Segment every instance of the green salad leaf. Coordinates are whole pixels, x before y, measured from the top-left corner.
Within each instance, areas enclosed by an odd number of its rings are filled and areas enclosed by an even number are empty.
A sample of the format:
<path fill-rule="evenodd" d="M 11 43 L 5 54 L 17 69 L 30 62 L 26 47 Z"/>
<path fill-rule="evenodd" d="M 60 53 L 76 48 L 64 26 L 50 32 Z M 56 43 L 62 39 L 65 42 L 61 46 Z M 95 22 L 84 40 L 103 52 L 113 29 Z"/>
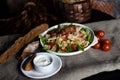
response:
<path fill-rule="evenodd" d="M 81 28 L 80 31 L 88 32 L 87 31 L 89 30 L 86 28 Z"/>
<path fill-rule="evenodd" d="M 72 51 L 71 46 L 69 43 L 67 47 L 67 52 L 71 52 Z"/>
<path fill-rule="evenodd" d="M 78 50 L 80 50 L 84 51 L 84 48 L 86 48 L 82 45 L 78 45 Z"/>
<path fill-rule="evenodd" d="M 89 30 L 87 28 L 83 28 L 79 31 L 84 31 L 86 33 L 87 37 L 86 37 L 89 42 L 91 43 L 93 41 L 93 37 Z"/>
<path fill-rule="evenodd" d="M 50 50 L 48 45 L 44 45 L 43 49 L 47 51 L 48 50 Z"/>
<path fill-rule="evenodd" d="M 42 39 L 43 44 L 46 44 L 47 42 L 47 38 L 44 36 L 40 36 L 41 41 Z"/>
<path fill-rule="evenodd" d="M 87 37 L 87 40 L 91 43 L 93 41 L 93 37 L 91 33 L 89 33 Z"/>

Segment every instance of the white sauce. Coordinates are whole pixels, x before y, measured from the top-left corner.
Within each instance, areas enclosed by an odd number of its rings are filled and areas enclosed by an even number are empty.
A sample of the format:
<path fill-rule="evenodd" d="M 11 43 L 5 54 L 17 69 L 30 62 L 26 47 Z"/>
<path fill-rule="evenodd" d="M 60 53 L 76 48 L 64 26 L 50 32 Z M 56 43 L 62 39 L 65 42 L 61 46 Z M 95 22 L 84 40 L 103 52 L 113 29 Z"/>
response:
<path fill-rule="evenodd" d="M 41 66 L 46 66 L 50 64 L 51 62 L 51 61 L 50 57 L 41 55 L 38 59 L 37 57 L 37 60 L 35 62 L 36 65 Z"/>

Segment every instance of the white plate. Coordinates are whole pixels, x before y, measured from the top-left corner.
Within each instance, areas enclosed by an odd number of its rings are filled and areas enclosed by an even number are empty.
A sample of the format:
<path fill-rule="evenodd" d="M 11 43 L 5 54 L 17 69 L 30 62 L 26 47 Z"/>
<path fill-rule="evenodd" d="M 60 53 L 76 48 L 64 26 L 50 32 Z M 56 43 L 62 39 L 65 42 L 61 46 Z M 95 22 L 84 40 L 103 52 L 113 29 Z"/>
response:
<path fill-rule="evenodd" d="M 55 54 L 61 56 L 70 56 L 79 54 L 83 52 L 87 50 L 96 44 L 98 41 L 97 37 L 95 35 L 94 31 L 89 27 L 82 24 L 74 23 L 72 23 L 74 25 L 80 26 L 84 28 L 86 28 L 92 33 L 93 37 L 93 41 L 91 42 L 92 43 L 88 45 L 90 46 L 87 46 L 84 50 L 84 51 L 78 51 L 66 53 L 62 53 L 56 52 L 49 50 L 47 50 L 47 52 Z M 41 34 L 40 33 L 40 37 L 42 35 L 43 36 L 48 32 L 56 28 L 58 28 L 58 25 L 54 25 L 56 26 L 53 26 L 48 29 Z M 70 25 L 71 23 L 62 23 L 59 25 Z M 44 45 L 41 39 L 40 38 L 40 42 L 43 47 Z"/>
<path fill-rule="evenodd" d="M 50 77 L 54 75 L 60 70 L 62 66 L 62 62 L 60 58 L 57 56 L 53 54 L 48 53 L 53 59 L 55 61 L 55 65 L 52 71 L 51 69 L 51 72 L 43 73 L 38 72 L 35 70 L 34 69 L 29 71 L 25 71 L 23 68 L 24 61 L 25 62 L 28 58 L 28 57 L 23 60 L 21 64 L 20 68 L 23 74 L 28 77 L 36 79 L 41 79 Z M 38 56 L 40 53 L 37 53 Z"/>

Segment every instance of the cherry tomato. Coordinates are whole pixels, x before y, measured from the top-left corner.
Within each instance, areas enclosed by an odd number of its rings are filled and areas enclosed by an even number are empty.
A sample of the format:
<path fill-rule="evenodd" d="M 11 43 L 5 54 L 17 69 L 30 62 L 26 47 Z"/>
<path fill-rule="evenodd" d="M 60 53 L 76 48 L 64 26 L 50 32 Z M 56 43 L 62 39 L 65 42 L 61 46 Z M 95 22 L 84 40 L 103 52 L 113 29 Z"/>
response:
<path fill-rule="evenodd" d="M 101 42 L 103 42 L 103 44 L 110 44 L 110 40 L 109 39 L 105 39 Z"/>
<path fill-rule="evenodd" d="M 62 47 L 61 50 L 65 52 L 68 50 L 64 47 Z"/>
<path fill-rule="evenodd" d="M 111 47 L 110 44 L 103 44 L 102 46 L 102 50 L 107 51 L 109 51 Z"/>
<path fill-rule="evenodd" d="M 96 36 L 99 42 L 101 39 L 102 38 L 98 35 L 96 35 Z"/>
<path fill-rule="evenodd" d="M 96 34 L 97 35 L 101 37 L 102 38 L 105 34 L 106 33 L 102 30 L 98 30 Z"/>
<path fill-rule="evenodd" d="M 50 48 L 51 49 L 54 45 L 54 43 L 50 42 L 49 41 L 48 45 Z"/>
<path fill-rule="evenodd" d="M 72 51 L 78 50 L 77 49 L 77 45 L 73 44 L 71 46 Z"/>
<path fill-rule="evenodd" d="M 94 47 L 92 48 L 99 49 L 101 45 L 99 41 L 98 43 L 93 46 Z"/>

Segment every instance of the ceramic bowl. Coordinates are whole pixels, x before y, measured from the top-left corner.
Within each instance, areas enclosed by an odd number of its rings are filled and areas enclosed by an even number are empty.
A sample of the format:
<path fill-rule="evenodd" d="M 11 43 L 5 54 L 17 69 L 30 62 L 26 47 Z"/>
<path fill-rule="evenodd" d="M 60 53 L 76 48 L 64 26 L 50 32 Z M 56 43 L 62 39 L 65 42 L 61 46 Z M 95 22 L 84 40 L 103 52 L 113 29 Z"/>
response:
<path fill-rule="evenodd" d="M 50 31 L 54 29 L 57 29 L 59 25 L 63 26 L 66 25 L 70 25 L 70 24 L 82 27 L 83 28 L 87 28 L 90 32 L 93 37 L 91 38 L 93 38 L 91 43 L 86 47 L 85 47 L 83 51 L 81 50 L 76 51 L 72 52 L 66 52 L 62 53 L 53 51 L 51 50 L 47 50 L 47 52 L 55 54 L 61 56 L 70 56 L 82 53 L 90 48 L 95 45 L 98 41 L 97 37 L 95 35 L 94 31 L 89 27 L 85 25 L 77 23 L 62 23 L 51 27 L 45 31 L 41 34 L 39 35 L 40 39 L 40 42 L 43 47 L 45 46 L 40 36 L 44 36 Z"/>
<path fill-rule="evenodd" d="M 53 69 L 55 64 L 54 65 L 54 60 L 53 59 L 49 54 L 45 53 L 44 54 L 40 54 L 36 56 L 33 60 L 34 67 L 36 71 L 43 73 L 49 72 L 51 72 L 49 71 Z"/>

